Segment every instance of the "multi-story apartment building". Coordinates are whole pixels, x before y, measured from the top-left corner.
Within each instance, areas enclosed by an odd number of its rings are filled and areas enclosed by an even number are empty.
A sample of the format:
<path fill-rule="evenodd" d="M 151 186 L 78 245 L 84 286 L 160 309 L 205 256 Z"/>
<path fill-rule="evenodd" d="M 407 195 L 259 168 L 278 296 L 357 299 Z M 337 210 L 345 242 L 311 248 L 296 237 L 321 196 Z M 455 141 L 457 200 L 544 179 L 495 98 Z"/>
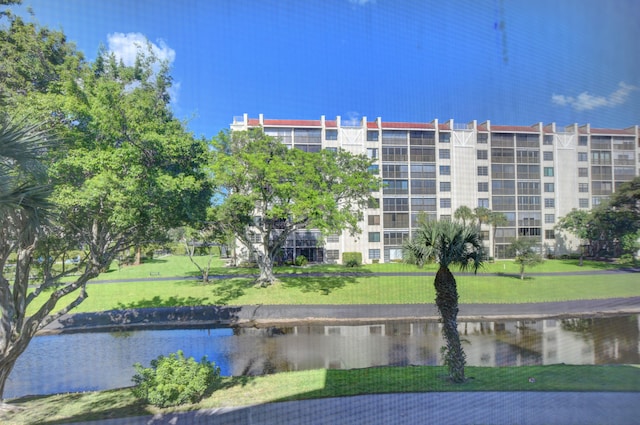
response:
<path fill-rule="evenodd" d="M 621 184 L 640 174 L 640 134 L 638 125 L 624 129 L 604 129 L 575 124 L 562 128 L 553 123 L 545 125 L 538 123 L 531 126 L 496 125 L 490 122 L 459 124 L 451 120 L 416 123 L 404 122 L 386 122 L 379 118 L 370 122 L 365 116 L 357 122 L 335 119 L 306 120 L 251 118 L 246 115 L 234 118 L 230 128 L 234 131 L 261 126 L 267 134 L 278 138 L 289 147 L 312 152 L 322 149 L 343 149 L 356 154 L 365 154 L 374 160 L 372 172 L 381 174 L 384 186 L 371 196 L 377 200 L 366 210 L 361 235 L 355 239 L 346 234 L 330 236 L 321 247 L 315 243 L 316 237 L 313 230 L 297 235 L 288 242 L 289 257 L 303 254 L 312 261 L 339 261 L 343 252 L 361 251 L 365 262 L 387 262 L 401 258 L 402 244 L 410 235 L 420 213 L 434 219 L 450 219 L 459 206 L 483 207 L 505 214 L 507 224 L 496 228 L 486 225 L 482 228 L 489 252 L 496 258 L 506 258 L 508 245 L 517 237 L 534 237 L 543 253 L 559 254 L 578 251 L 580 242 L 567 235 L 557 235 L 553 229 L 558 219 L 573 209 L 589 209 L 606 199 Z"/>

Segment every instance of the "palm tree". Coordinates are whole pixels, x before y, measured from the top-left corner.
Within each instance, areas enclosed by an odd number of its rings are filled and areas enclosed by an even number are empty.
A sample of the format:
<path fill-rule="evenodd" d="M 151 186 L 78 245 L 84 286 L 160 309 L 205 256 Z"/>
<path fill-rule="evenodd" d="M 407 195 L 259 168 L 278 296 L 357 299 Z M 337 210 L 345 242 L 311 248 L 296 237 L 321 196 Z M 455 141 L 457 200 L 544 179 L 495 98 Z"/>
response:
<path fill-rule="evenodd" d="M 457 328 L 458 300 L 457 284 L 449 267 L 455 265 L 464 270 L 471 268 L 476 272 L 483 262 L 482 244 L 478 229 L 474 226 L 466 226 L 458 222 L 438 221 L 423 221 L 415 232 L 413 238 L 405 243 L 403 249 L 405 262 L 416 264 L 421 267 L 428 261 L 434 260 L 440 265 L 434 281 L 436 293 L 436 302 L 443 325 L 443 333 L 446 341 L 445 356 L 445 363 L 449 369 L 450 377 L 453 382 L 460 383 L 465 381 L 464 369 L 465 357 Z"/>
<path fill-rule="evenodd" d="M 492 225 L 492 244 L 491 248 L 492 256 L 496 258 L 495 247 L 495 243 L 496 233 L 497 227 L 502 227 L 508 225 L 508 220 L 504 213 L 491 211 L 489 214 L 488 222 Z"/>
<path fill-rule="evenodd" d="M 481 228 L 483 223 L 488 223 L 490 218 L 491 210 L 485 207 L 478 207 L 474 209 L 474 213 L 475 217 L 476 218 L 478 223 L 478 227 Z"/>
<path fill-rule="evenodd" d="M 475 217 L 472 210 L 468 206 L 462 205 L 455 210 L 454 215 L 454 219 L 462 221 L 462 224 L 466 226 L 468 220 L 470 222 L 474 220 Z"/>

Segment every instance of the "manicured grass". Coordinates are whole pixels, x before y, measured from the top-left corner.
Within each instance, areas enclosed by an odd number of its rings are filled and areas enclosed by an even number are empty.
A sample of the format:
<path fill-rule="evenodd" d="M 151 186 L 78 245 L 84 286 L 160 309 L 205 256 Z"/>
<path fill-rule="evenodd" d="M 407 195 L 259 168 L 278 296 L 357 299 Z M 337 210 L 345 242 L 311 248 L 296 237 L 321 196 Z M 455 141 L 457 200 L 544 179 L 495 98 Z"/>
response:
<path fill-rule="evenodd" d="M 432 303 L 435 298 L 432 276 L 359 276 L 355 277 L 334 275 L 318 277 L 313 276 L 287 277 L 269 288 L 255 288 L 251 278 L 239 278 L 214 280 L 205 285 L 194 279 L 181 279 L 173 281 L 152 281 L 96 284 L 88 286 L 89 297 L 73 311 L 86 312 L 128 308 L 209 305 L 308 304 L 397 304 Z M 460 302 L 464 304 L 485 303 L 525 303 L 640 296 L 637 273 L 621 273 L 616 275 L 562 276 L 536 276 L 521 280 L 512 276 L 460 275 L 456 277 L 460 296 Z"/>
<path fill-rule="evenodd" d="M 228 406 L 238 406 L 282 401 L 381 393 L 475 391 L 640 391 L 640 368 L 633 366 L 584 366 L 550 365 L 552 366 L 491 367 L 467 367 L 465 372 L 470 381 L 464 384 L 452 384 L 447 380 L 445 368 L 428 366 L 412 367 L 387 367 L 346 370 L 328 370 L 324 369 L 296 372 L 291 372 L 255 377 L 238 377 L 224 378 L 222 388 L 209 395 L 198 404 L 188 405 L 175 410 L 190 410 Z M 3 424 L 19 425 L 36 424 L 50 424 L 155 414 L 169 411 L 146 406 L 135 400 L 128 389 L 108 391 L 66 394 L 11 400 L 11 405 L 21 408 L 18 414 L 13 413 L 1 419 Z"/>
<path fill-rule="evenodd" d="M 96 280 L 108 280 L 148 278 L 153 274 L 162 277 L 175 277 L 194 276 L 198 275 L 198 270 L 191 262 L 187 256 L 166 256 L 146 261 L 142 265 L 118 267 L 115 261 L 109 271 L 99 276 Z M 435 273 L 437 269 L 436 265 L 430 264 L 421 269 L 412 265 L 401 263 L 388 263 L 384 264 L 369 264 L 354 268 L 348 268 L 341 265 L 326 264 L 309 266 L 304 268 L 288 266 L 276 267 L 275 272 L 282 274 L 333 273 L 371 273 L 375 272 L 390 273 L 419 272 Z M 582 267 L 578 266 L 578 260 L 549 260 L 533 268 L 527 268 L 526 273 L 567 272 L 581 272 L 599 270 L 617 269 L 623 267 L 618 264 L 592 261 L 585 261 Z M 255 274 L 259 271 L 254 268 L 242 268 L 224 267 L 225 261 L 216 256 L 212 263 L 211 276 L 224 275 Z M 479 273 L 500 273 L 515 274 L 519 273 L 518 265 L 509 260 L 486 263 Z M 208 257 L 195 257 L 195 260 L 201 264 L 205 265 Z"/>

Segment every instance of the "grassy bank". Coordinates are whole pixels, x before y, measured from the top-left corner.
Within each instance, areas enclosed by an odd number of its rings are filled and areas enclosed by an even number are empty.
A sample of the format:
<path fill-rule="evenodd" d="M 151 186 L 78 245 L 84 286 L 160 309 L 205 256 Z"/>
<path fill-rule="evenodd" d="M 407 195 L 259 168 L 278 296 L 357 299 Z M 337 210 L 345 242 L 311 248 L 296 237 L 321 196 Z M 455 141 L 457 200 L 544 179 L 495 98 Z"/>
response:
<path fill-rule="evenodd" d="M 180 408 L 186 410 L 276 402 L 281 401 L 380 393 L 403 392 L 490 391 L 640 391 L 640 368 L 632 366 L 579 366 L 553 365 L 491 368 L 485 367 L 467 367 L 466 371 L 469 382 L 461 385 L 451 384 L 446 378 L 444 367 L 385 367 L 350 370 L 317 370 L 281 373 L 267 376 L 225 378 L 221 388 L 198 403 Z M 19 412 L 1 418 L 3 424 L 21 425 L 32 424 L 55 424 L 111 418 L 154 414 L 169 411 L 144 406 L 135 400 L 128 389 L 110 391 L 67 394 L 12 400 L 10 404 L 20 408 Z"/>
<path fill-rule="evenodd" d="M 336 265 L 325 265 L 306 268 L 280 268 L 279 273 L 296 273 L 296 275 L 282 278 L 280 282 L 268 288 L 255 288 L 251 277 L 234 277 L 234 273 L 252 273 L 253 269 L 224 268 L 220 259 L 216 259 L 216 275 L 227 274 L 225 279 L 214 278 L 206 286 L 193 277 L 197 273 L 187 258 L 170 256 L 140 265 L 113 269 L 99 277 L 99 281 L 125 279 L 152 279 L 147 281 L 93 284 L 88 289 L 89 297 L 73 312 L 88 312 L 127 308 L 209 305 L 303 304 L 395 304 L 432 303 L 434 299 L 433 276 L 376 276 L 374 272 L 396 273 L 421 271 L 432 272 L 436 269 L 432 266 L 421 270 L 405 264 L 376 264 L 355 269 L 360 275 L 346 276 L 335 273 L 355 270 Z M 525 303 L 640 296 L 637 273 L 578 275 L 530 276 L 523 281 L 513 276 L 517 268 L 513 261 L 487 264 L 486 273 L 475 275 L 457 275 L 461 304 L 486 303 Z M 530 269 L 536 272 L 550 272 L 593 271 L 615 267 L 607 263 L 588 263 L 583 267 L 577 266 L 577 261 L 546 261 L 541 267 Z M 314 272 L 328 273 L 321 276 L 308 275 Z M 153 281 L 155 277 L 176 279 Z M 488 274 L 491 270 L 502 275 Z"/>

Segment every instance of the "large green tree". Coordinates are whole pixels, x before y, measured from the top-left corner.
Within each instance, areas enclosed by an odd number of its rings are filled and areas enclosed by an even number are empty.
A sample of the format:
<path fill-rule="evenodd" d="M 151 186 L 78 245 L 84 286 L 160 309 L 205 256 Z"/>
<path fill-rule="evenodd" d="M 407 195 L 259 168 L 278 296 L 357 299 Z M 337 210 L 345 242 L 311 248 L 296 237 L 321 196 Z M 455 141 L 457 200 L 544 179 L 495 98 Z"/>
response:
<path fill-rule="evenodd" d="M 457 327 L 458 301 L 459 297 L 455 278 L 449 267 L 456 266 L 463 270 L 470 268 L 477 272 L 483 261 L 482 243 L 477 226 L 467 226 L 457 222 L 443 221 L 423 221 L 418 229 L 414 230 L 412 238 L 404 244 L 403 249 L 404 260 L 409 263 L 416 264 L 421 267 L 428 261 L 436 261 L 439 266 L 434 282 L 436 293 L 436 304 L 441 316 L 446 344 L 445 353 L 445 363 L 448 367 L 451 380 L 457 383 L 465 382 L 465 356 L 461 343 Z"/>
<path fill-rule="evenodd" d="M 212 195 L 210 179 L 204 168 L 209 160 L 208 143 L 193 137 L 171 113 L 169 91 L 171 81 L 168 66 L 158 60 L 147 46 L 141 46 L 136 64 L 126 66 L 114 56 L 101 51 L 95 63 L 87 63 L 61 33 L 37 26 L 7 13 L 0 31 L 0 70 L 5 73 L 0 81 L 3 98 L 0 114 L 10 113 L 40 122 L 40 132 L 18 126 L 2 127 L 2 163 L 11 164 L 11 172 L 2 171 L 0 200 L 3 210 L 1 226 L 0 259 L 0 395 L 16 360 L 39 330 L 83 301 L 87 295 L 86 282 L 105 270 L 120 251 L 157 239 L 169 228 L 203 220 Z M 47 265 L 62 262 L 70 249 L 82 251 L 80 264 L 65 271 L 77 273 L 71 281 L 61 279 L 65 274 Z M 47 272 L 30 281 L 35 253 L 46 253 Z M 20 144 L 25 154 L 31 152 L 32 158 L 17 157 L 7 140 Z M 24 65 L 6 63 L 20 58 L 23 51 L 31 62 Z M 37 168 L 18 167 L 17 164 L 40 164 Z M 41 181 L 41 174 L 33 174 L 38 170 L 46 170 L 46 179 Z"/>
<path fill-rule="evenodd" d="M 589 226 L 590 228 L 591 213 L 585 210 L 573 209 L 564 216 L 559 218 L 555 227 L 556 229 L 568 232 L 576 236 L 580 240 L 580 244 L 586 243 L 591 236 Z M 584 250 L 581 245 L 580 250 L 580 256 L 579 265 L 583 266 Z"/>
<path fill-rule="evenodd" d="M 342 150 L 335 152 L 324 150 L 314 153 L 289 148 L 276 139 L 265 134 L 260 127 L 243 132 L 221 133 L 213 142 L 213 171 L 222 201 L 217 207 L 217 221 L 233 232 L 258 264 L 260 271 L 257 283 L 264 286 L 274 283 L 273 265 L 288 237 L 295 231 L 305 229 L 316 229 L 326 234 L 348 229 L 355 234 L 371 192 L 379 187 L 379 180 L 369 172 L 370 160 L 363 155 L 354 155 Z"/>

